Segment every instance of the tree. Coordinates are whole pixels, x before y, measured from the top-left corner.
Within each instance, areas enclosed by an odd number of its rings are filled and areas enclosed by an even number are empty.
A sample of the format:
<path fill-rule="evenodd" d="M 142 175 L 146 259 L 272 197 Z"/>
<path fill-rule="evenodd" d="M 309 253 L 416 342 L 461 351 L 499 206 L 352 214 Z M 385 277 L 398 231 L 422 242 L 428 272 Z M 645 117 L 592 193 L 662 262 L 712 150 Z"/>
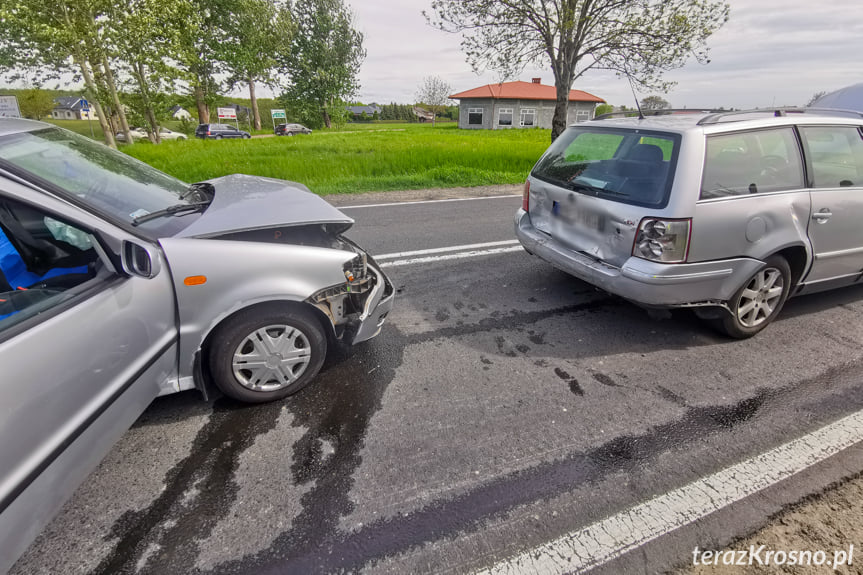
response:
<path fill-rule="evenodd" d="M 221 40 L 227 36 L 223 26 L 232 17 L 229 0 L 186 0 L 193 5 L 193 14 L 186 23 L 181 39 L 177 65 L 182 71 L 185 79 L 189 84 L 191 98 L 195 105 L 200 123 L 210 123 L 210 107 L 219 99 L 220 84 L 215 75 L 222 71 L 223 65 L 219 58 Z"/>
<path fill-rule="evenodd" d="M 23 117 L 41 121 L 42 117 L 50 116 L 55 104 L 49 92 L 37 88 L 33 88 L 25 91 L 18 97 L 20 111 Z"/>
<path fill-rule="evenodd" d="M 297 0 L 293 12 L 297 28 L 290 56 L 282 63 L 290 79 L 282 101 L 306 110 L 315 107 L 324 126 L 331 127 L 334 114 L 345 117 L 342 101 L 348 99 L 356 93 L 359 87 L 357 76 L 361 64 L 366 54 L 362 46 L 363 35 L 353 28 L 352 17 L 342 0 Z"/>
<path fill-rule="evenodd" d="M 107 83 L 111 71 L 106 61 L 101 29 L 108 0 L 59 0 L 50 3 L 43 0 L 0 0 L 0 53 L 5 71 L 18 70 L 36 70 L 36 76 L 57 77 L 64 72 L 78 73 L 85 83 L 85 95 L 92 104 L 104 133 L 106 142 L 110 147 L 116 147 L 114 136 L 103 105 L 109 102 Z"/>
<path fill-rule="evenodd" d="M 552 124 L 552 141 L 566 128 L 569 95 L 573 82 L 590 69 L 605 69 L 628 75 L 633 82 L 645 87 L 668 87 L 661 79 L 662 72 L 683 66 L 691 54 L 700 62 L 707 62 L 706 40 L 728 19 L 729 7 L 723 0 L 432 0 L 433 16 L 425 15 L 431 24 L 445 31 L 464 33 L 463 45 L 468 60 L 477 72 L 490 67 L 505 77 L 512 77 L 529 65 L 550 64 L 555 78 L 556 103 Z"/>
<path fill-rule="evenodd" d="M 221 44 L 220 56 L 230 74 L 227 83 L 230 90 L 239 84 L 248 84 L 254 126 L 254 130 L 261 130 L 261 122 L 255 90 L 256 82 L 272 85 L 276 77 L 275 73 L 280 61 L 284 61 L 290 56 L 294 24 L 288 6 L 275 0 L 239 0 L 234 3 L 233 15 L 226 23 L 227 36 Z"/>
<path fill-rule="evenodd" d="M 452 92 L 452 86 L 438 76 L 427 76 L 423 81 L 418 90 L 416 97 L 418 103 L 424 104 L 426 108 L 433 113 L 433 127 L 435 124 L 435 118 L 444 112 L 449 102 L 449 96 Z"/>
<path fill-rule="evenodd" d="M 614 111 L 614 106 L 607 104 L 601 104 L 595 107 L 594 116 L 597 117 Z"/>
<path fill-rule="evenodd" d="M 805 106 L 806 107 L 811 107 L 818 100 L 827 94 L 827 92 L 825 91 L 819 91 L 815 93 L 814 93 Z"/>
<path fill-rule="evenodd" d="M 671 104 L 663 98 L 657 95 L 651 95 L 642 99 L 640 103 L 642 109 L 647 110 L 659 110 L 671 108 Z"/>
<path fill-rule="evenodd" d="M 174 65 L 181 53 L 182 39 L 188 23 L 194 21 L 194 6 L 189 0 L 115 0 L 112 4 L 106 29 L 107 43 L 117 62 L 117 66 L 129 79 L 130 93 L 123 100 L 145 128 L 151 141 L 160 144 L 159 121 L 167 109 L 165 92 L 173 91 L 176 82 L 182 75 L 180 70 Z"/>

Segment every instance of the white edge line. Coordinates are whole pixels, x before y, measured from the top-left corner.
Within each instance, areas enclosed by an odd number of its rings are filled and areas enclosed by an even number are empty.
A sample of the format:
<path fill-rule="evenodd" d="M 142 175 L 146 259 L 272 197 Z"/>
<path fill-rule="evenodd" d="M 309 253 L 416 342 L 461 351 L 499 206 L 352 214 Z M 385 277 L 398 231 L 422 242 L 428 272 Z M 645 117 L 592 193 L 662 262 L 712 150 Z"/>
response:
<path fill-rule="evenodd" d="M 468 258 L 497 254 L 512 252 L 521 251 L 523 247 L 519 246 L 499 248 L 486 250 L 478 250 L 435 256 L 393 261 L 381 263 L 380 267 L 384 268 L 389 267 L 395 267 L 425 263 Z"/>
<path fill-rule="evenodd" d="M 376 261 L 387 259 L 393 259 L 433 254 L 492 247 L 517 244 L 519 240 L 504 240 L 491 242 L 472 244 L 445 247 L 385 254 L 373 256 Z"/>
<path fill-rule="evenodd" d="M 339 210 L 379 207 L 402 206 L 407 206 L 421 204 L 452 202 L 469 201 L 506 198 L 521 197 L 523 194 L 514 194 L 512 195 L 503 195 L 479 197 L 467 198 L 457 198 L 434 200 L 428 200 L 384 203 L 374 204 L 356 205 L 334 206 Z"/>
<path fill-rule="evenodd" d="M 863 410 L 853 414 L 806 435 L 708 476 L 563 536 L 557 539 L 477 572 L 483 574 L 517 574 L 526 572 L 540 574 L 580 573 L 604 565 L 628 552 L 677 529 L 688 525 L 807 469 L 863 440 Z"/>

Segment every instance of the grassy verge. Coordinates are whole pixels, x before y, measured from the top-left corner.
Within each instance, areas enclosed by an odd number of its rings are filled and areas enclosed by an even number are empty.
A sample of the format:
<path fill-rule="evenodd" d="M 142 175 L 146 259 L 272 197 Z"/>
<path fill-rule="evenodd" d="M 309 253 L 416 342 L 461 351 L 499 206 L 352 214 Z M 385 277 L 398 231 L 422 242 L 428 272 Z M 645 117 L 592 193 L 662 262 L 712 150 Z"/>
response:
<path fill-rule="evenodd" d="M 491 131 L 459 130 L 454 123 L 436 126 L 412 124 L 364 125 L 369 129 L 316 132 L 310 136 L 238 140 L 194 140 L 164 143 L 158 147 L 145 142 L 123 147 L 123 151 L 185 181 L 193 182 L 233 173 L 244 173 L 303 182 L 314 192 L 321 194 L 518 183 L 523 181 L 531 168 L 550 143 L 549 131 L 536 129 Z"/>

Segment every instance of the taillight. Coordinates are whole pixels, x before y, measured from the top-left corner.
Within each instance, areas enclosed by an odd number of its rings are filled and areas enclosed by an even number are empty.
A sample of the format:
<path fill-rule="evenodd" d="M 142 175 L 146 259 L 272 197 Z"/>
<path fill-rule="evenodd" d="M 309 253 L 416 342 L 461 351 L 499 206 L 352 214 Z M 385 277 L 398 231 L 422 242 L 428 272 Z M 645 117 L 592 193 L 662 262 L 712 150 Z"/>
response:
<path fill-rule="evenodd" d="M 530 185 L 530 181 L 526 180 L 524 185 L 523 192 L 523 202 L 522 207 L 525 212 L 529 212 L 529 201 Z"/>
<path fill-rule="evenodd" d="M 674 220 L 653 218 L 643 218 L 640 223 L 633 246 L 632 255 L 645 259 L 665 263 L 681 263 L 687 260 L 691 234 L 691 219 Z"/>
<path fill-rule="evenodd" d="M 208 129 L 207 134 L 208 137 L 209 135 L 210 137 L 211 133 Z"/>

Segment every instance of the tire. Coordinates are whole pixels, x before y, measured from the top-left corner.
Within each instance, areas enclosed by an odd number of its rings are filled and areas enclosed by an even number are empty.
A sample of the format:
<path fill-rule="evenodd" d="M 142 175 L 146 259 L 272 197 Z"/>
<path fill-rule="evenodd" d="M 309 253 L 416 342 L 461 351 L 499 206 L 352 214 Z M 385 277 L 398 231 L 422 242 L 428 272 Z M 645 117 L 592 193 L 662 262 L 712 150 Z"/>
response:
<path fill-rule="evenodd" d="M 732 338 L 743 339 L 754 336 L 770 324 L 780 312 L 790 292 L 791 284 L 791 269 L 786 259 L 778 255 L 768 257 L 764 266 L 749 278 L 734 295 L 729 303 L 730 313 L 725 313 L 722 318 L 714 322 L 715 327 Z"/>
<path fill-rule="evenodd" d="M 246 134 L 242 136 L 244 140 L 245 139 L 250 139 L 252 135 Z"/>
<path fill-rule="evenodd" d="M 281 399 L 299 391 L 311 382 L 322 366 L 327 352 L 327 338 L 320 323 L 310 310 L 277 306 L 264 306 L 230 317 L 214 334 L 206 354 L 213 382 L 226 395 L 241 402 L 260 403 Z M 261 367 L 250 367 L 257 360 Z"/>
<path fill-rule="evenodd" d="M 220 140 L 222 139 L 222 135 L 216 135 L 215 138 L 216 140 Z"/>
<path fill-rule="evenodd" d="M 292 136 L 294 135 L 293 132 L 286 132 L 285 136 Z"/>

